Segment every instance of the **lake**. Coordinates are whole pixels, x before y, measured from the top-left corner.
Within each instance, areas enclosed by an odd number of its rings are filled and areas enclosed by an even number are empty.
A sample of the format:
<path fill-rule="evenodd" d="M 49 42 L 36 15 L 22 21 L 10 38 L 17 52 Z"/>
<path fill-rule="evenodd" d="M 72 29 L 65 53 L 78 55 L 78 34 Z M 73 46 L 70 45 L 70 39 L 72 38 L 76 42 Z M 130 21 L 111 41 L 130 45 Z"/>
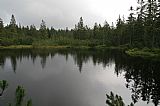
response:
<path fill-rule="evenodd" d="M 135 106 L 155 106 L 159 103 L 160 97 L 160 61 L 158 60 L 145 59 L 138 57 L 134 58 L 126 55 L 123 51 L 117 50 L 80 50 L 76 49 L 72 50 L 66 49 L 62 50 L 54 49 L 20 49 L 14 50 L 0 50 L 0 80 L 8 80 L 9 86 L 2 97 L 0 97 L 0 106 L 9 106 L 5 104 L 10 102 L 14 103 L 15 99 L 14 96 L 16 87 L 20 85 L 24 87 L 26 91 L 26 99 L 32 98 L 33 106 L 106 106 L 106 95 L 112 91 L 116 94 L 120 95 L 123 99 L 126 104 L 130 104 L 132 102 L 136 102 Z"/>

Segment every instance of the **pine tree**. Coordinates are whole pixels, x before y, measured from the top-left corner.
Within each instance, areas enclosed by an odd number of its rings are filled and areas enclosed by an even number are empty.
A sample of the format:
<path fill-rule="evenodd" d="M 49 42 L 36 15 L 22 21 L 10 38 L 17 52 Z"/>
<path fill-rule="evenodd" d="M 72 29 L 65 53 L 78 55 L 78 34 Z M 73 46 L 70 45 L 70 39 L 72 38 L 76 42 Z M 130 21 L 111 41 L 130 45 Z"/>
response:
<path fill-rule="evenodd" d="M 84 28 L 83 19 L 84 18 L 80 17 L 80 20 L 78 24 L 78 30 L 83 30 Z"/>
<path fill-rule="evenodd" d="M 84 26 L 83 19 L 81 16 L 80 19 L 78 23 L 79 24 L 75 26 L 75 33 L 73 33 L 77 35 L 74 35 L 77 37 L 75 38 L 81 39 L 85 39 L 86 37 L 86 30 Z"/>
<path fill-rule="evenodd" d="M 3 21 L 0 17 L 0 38 L 2 36 L 4 31 Z"/>
<path fill-rule="evenodd" d="M 40 29 L 46 30 L 46 24 L 44 20 L 42 20 L 42 23 L 40 25 Z"/>
<path fill-rule="evenodd" d="M 11 26 L 16 27 L 16 21 L 14 15 L 12 13 L 10 24 Z"/>
<path fill-rule="evenodd" d="M 118 45 L 121 45 L 123 41 L 122 40 L 121 38 L 123 38 L 123 30 L 124 28 L 123 27 L 124 23 L 121 18 L 119 14 L 119 18 L 117 20 L 117 25 L 116 23 L 117 28 L 116 33 L 117 31 L 117 39 L 116 39 L 118 43 Z"/>
<path fill-rule="evenodd" d="M 103 31 L 104 33 L 103 34 L 104 36 L 109 36 L 110 34 L 110 27 L 107 21 L 104 22 Z M 108 38 L 109 37 L 107 37 L 107 38 Z"/>
<path fill-rule="evenodd" d="M 47 38 L 48 36 L 47 31 L 46 24 L 44 20 L 42 20 L 42 23 L 40 25 L 40 29 L 41 37 L 43 38 Z"/>
<path fill-rule="evenodd" d="M 13 14 L 12 14 L 10 23 L 9 27 L 11 31 L 12 35 L 16 35 L 17 33 L 17 29 L 16 20 Z"/>
<path fill-rule="evenodd" d="M 0 17 L 0 28 L 1 30 L 4 26 L 3 25 L 3 21 Z"/>
<path fill-rule="evenodd" d="M 148 0 L 146 3 L 146 14 L 145 29 L 145 36 L 146 40 L 145 38 L 146 44 L 148 47 L 154 47 L 155 41 L 155 36 L 154 34 L 155 30 L 154 32 L 155 27 L 154 29 L 155 24 L 154 21 L 156 17 L 156 13 L 157 9 L 156 1 L 154 0 Z"/>
<path fill-rule="evenodd" d="M 160 47 L 160 0 L 158 0 L 157 3 L 157 9 L 156 13 L 155 26 L 156 34 L 155 32 L 156 37 L 155 40 L 157 47 Z"/>
<path fill-rule="evenodd" d="M 31 25 L 29 29 L 30 35 L 31 36 L 36 38 L 40 37 L 38 35 L 38 31 L 36 29 L 35 25 Z"/>
<path fill-rule="evenodd" d="M 93 32 L 93 36 L 94 38 L 98 38 L 99 27 L 97 23 L 94 24 Z"/>
<path fill-rule="evenodd" d="M 127 26 L 129 38 L 129 44 L 132 45 L 134 34 L 135 27 L 134 29 L 135 25 L 135 19 L 134 14 L 135 16 L 134 11 L 134 10 L 132 6 L 130 8 L 130 13 L 127 21 L 128 27 Z"/>

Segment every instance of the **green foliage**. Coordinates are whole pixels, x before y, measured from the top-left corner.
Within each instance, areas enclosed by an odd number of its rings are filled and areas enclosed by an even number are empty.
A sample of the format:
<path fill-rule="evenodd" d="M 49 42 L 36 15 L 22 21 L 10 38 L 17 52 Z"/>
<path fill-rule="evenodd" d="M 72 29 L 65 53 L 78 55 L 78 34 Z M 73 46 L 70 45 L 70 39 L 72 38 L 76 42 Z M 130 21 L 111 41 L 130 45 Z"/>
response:
<path fill-rule="evenodd" d="M 113 92 L 110 92 L 110 95 L 106 94 L 107 100 L 106 99 L 106 104 L 109 106 L 125 106 L 125 105 L 121 96 L 119 96 L 116 94 L 115 96 Z M 134 106 L 134 104 L 132 103 L 129 105 L 127 106 Z"/>
<path fill-rule="evenodd" d="M 16 95 L 16 106 L 21 106 L 22 103 L 25 95 L 25 91 L 23 87 L 19 86 L 16 88 L 15 97 Z"/>
<path fill-rule="evenodd" d="M 126 52 L 128 55 L 138 57 L 151 58 L 159 58 L 160 56 L 160 50 L 158 49 L 150 49 L 146 47 L 142 49 L 140 49 L 136 48 L 128 50 Z"/>
<path fill-rule="evenodd" d="M 3 95 L 4 90 L 8 87 L 8 84 L 6 80 L 0 80 L 0 85 L 1 91 L 0 96 Z"/>
<path fill-rule="evenodd" d="M 40 38 L 47 38 L 48 36 L 46 25 L 45 21 L 43 19 L 42 22 L 40 25 L 40 31 L 39 29 L 40 33 Z"/>
<path fill-rule="evenodd" d="M 110 95 L 106 94 L 107 98 L 106 103 L 107 104 L 110 106 L 124 106 L 124 103 L 121 97 L 122 96 L 114 95 L 113 92 L 110 92 Z"/>
<path fill-rule="evenodd" d="M 27 101 L 27 106 L 32 106 L 32 100 L 31 99 Z"/>
<path fill-rule="evenodd" d="M 19 86 L 16 88 L 15 95 L 16 102 L 14 106 L 23 106 L 23 103 L 25 95 L 25 89 L 21 86 Z M 0 87 L 1 91 L 0 96 L 2 96 L 4 91 L 8 86 L 8 82 L 5 80 L 0 80 Z M 31 99 L 27 101 L 26 106 L 32 106 L 32 100 Z M 9 106 L 13 106 L 10 102 L 8 105 Z"/>
<path fill-rule="evenodd" d="M 4 25 L 3 26 L 3 21 L 0 17 L 0 32 L 2 32 Z"/>
<path fill-rule="evenodd" d="M 72 37 L 72 39 L 65 37 L 60 37 L 57 39 L 52 39 L 40 40 L 36 40 L 32 43 L 33 47 L 44 46 L 64 46 L 62 45 L 67 46 L 74 46 L 72 47 L 78 46 L 82 46 L 95 47 L 96 45 L 100 45 L 103 43 L 98 40 L 86 40 L 88 39 L 84 40 L 74 39 Z"/>

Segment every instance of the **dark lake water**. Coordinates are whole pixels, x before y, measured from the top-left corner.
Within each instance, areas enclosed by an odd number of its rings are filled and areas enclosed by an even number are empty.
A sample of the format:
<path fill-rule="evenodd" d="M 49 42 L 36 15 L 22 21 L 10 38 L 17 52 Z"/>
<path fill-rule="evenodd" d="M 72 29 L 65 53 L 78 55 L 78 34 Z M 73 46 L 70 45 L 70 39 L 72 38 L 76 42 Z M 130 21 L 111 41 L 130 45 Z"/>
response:
<path fill-rule="evenodd" d="M 112 91 L 116 94 L 120 95 L 124 100 L 125 104 L 135 101 L 137 106 L 155 106 L 159 103 L 160 97 L 160 60 L 154 60 L 130 57 L 121 51 L 115 50 L 102 50 L 98 51 L 92 50 L 64 50 L 34 49 L 23 49 L 21 50 L 0 50 L 0 80 L 8 80 L 9 86 L 2 97 L 0 97 L 0 106 L 8 106 L 4 104 L 6 104 L 9 102 L 14 102 L 14 96 L 16 87 L 20 85 L 24 87 L 26 91 L 26 99 L 31 98 L 33 102 L 33 106 L 106 106 L 106 94 Z"/>

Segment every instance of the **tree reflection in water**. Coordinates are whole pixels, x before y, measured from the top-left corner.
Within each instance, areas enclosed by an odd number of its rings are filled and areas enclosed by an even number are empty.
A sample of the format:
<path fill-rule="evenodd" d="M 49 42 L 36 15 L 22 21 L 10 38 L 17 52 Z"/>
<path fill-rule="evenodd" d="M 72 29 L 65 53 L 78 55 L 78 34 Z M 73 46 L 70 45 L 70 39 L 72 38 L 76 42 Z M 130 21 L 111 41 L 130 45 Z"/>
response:
<path fill-rule="evenodd" d="M 156 60 L 128 57 L 130 56 L 125 55 L 123 51 L 115 50 L 97 50 L 99 51 L 91 50 L 74 50 L 64 49 L 66 50 L 59 49 L 61 50 L 55 49 L 27 49 L 22 49 L 18 50 L 0 50 L 0 66 L 3 68 L 5 61 L 5 59 L 9 57 L 11 59 L 12 67 L 12 69 L 16 72 L 17 60 L 21 60 L 24 57 L 33 59 L 32 60 L 34 64 L 36 58 L 39 57 L 41 58 L 41 64 L 42 68 L 45 68 L 47 57 L 51 56 L 52 59 L 57 54 L 65 56 L 67 62 L 68 56 L 74 57 L 73 58 L 75 63 L 79 68 L 80 73 L 82 73 L 83 68 L 83 64 L 91 60 L 93 60 L 92 61 L 94 65 L 99 64 L 103 64 L 104 68 L 112 63 L 115 63 L 115 74 L 118 75 L 124 72 L 125 74 L 126 83 L 126 87 L 130 90 L 132 94 L 131 96 L 134 103 L 135 103 L 140 99 L 149 103 L 151 101 L 153 102 L 155 106 L 157 106 L 159 102 L 160 98 L 160 62 L 158 59 Z"/>

